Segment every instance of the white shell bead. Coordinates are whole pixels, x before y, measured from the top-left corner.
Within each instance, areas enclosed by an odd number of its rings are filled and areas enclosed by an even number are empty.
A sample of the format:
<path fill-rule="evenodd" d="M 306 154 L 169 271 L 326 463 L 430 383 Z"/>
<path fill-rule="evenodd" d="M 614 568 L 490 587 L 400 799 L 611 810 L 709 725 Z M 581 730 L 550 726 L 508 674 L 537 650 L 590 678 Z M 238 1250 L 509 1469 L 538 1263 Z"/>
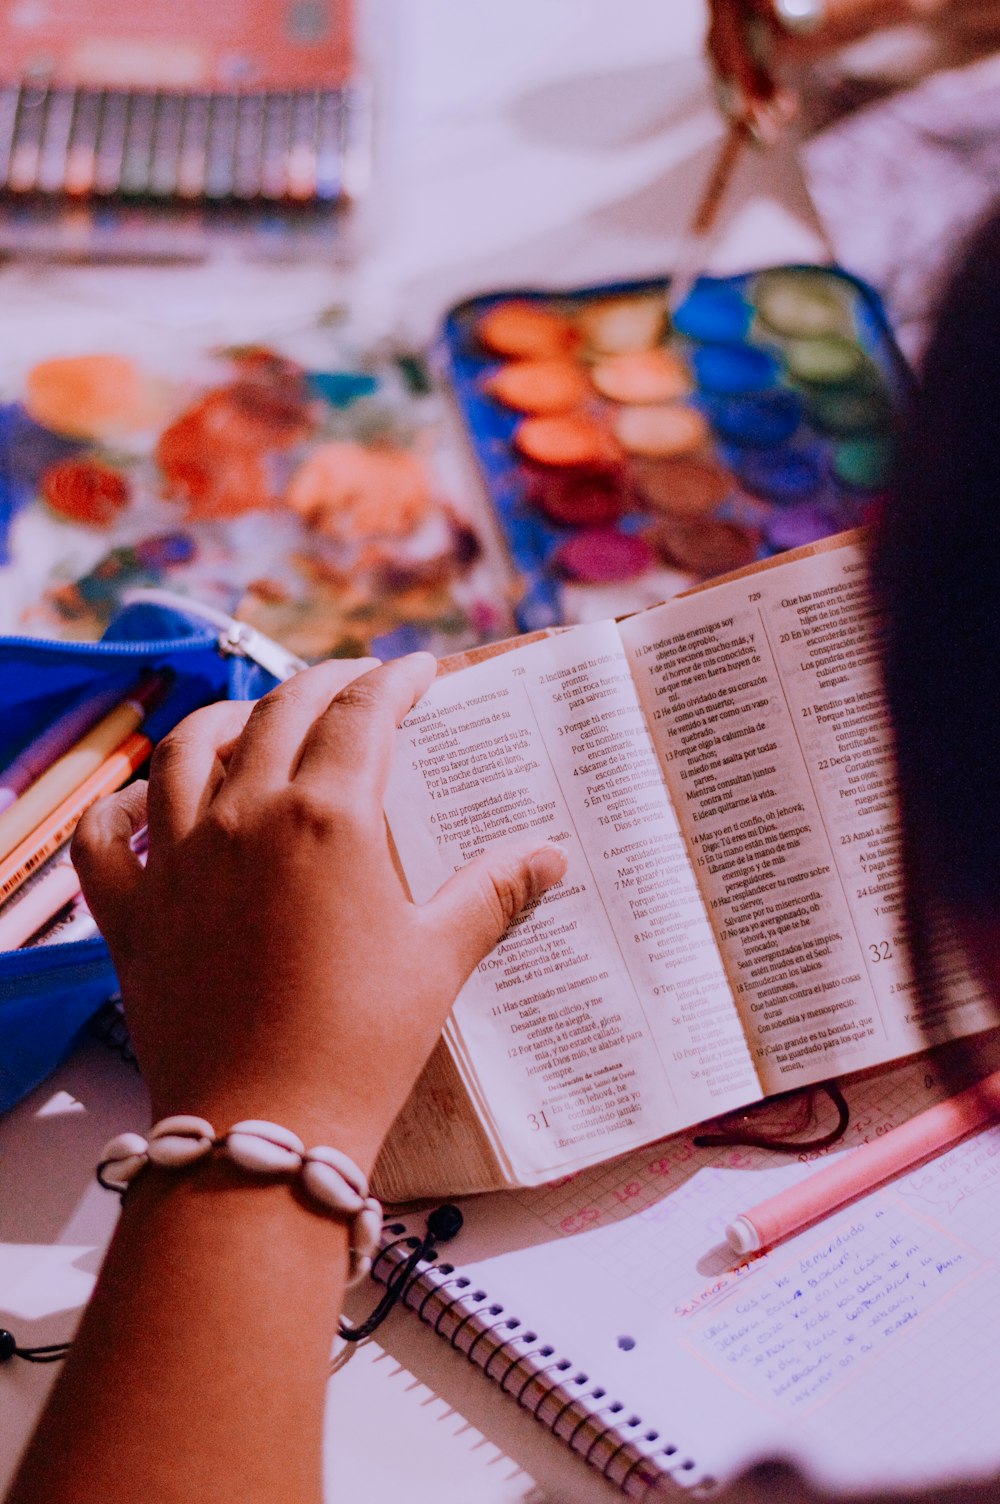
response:
<path fill-rule="evenodd" d="M 300 1158 L 304 1153 L 304 1142 L 292 1131 L 280 1125 L 265 1120 L 243 1120 L 228 1129 L 227 1138 L 233 1134 L 244 1134 L 257 1136 L 293 1152 Z"/>
<path fill-rule="evenodd" d="M 383 1221 L 381 1205 L 376 1201 L 369 1199 L 362 1210 L 353 1218 L 352 1241 L 354 1251 L 361 1255 L 366 1256 L 373 1254 L 378 1247 L 381 1234 Z"/>
<path fill-rule="evenodd" d="M 302 1180 L 307 1190 L 317 1202 L 333 1211 L 340 1212 L 350 1215 L 360 1212 L 365 1203 L 361 1197 L 339 1172 L 324 1162 L 307 1159 L 302 1168 Z"/>
<path fill-rule="evenodd" d="M 140 1154 L 135 1154 L 113 1161 L 103 1172 L 105 1180 L 110 1184 L 122 1187 L 127 1186 L 147 1163 L 147 1156 L 144 1152 Z"/>
<path fill-rule="evenodd" d="M 148 1157 L 151 1162 L 162 1167 L 177 1168 L 190 1164 L 206 1156 L 212 1149 L 212 1140 L 207 1137 L 194 1137 L 179 1133 L 177 1134 L 165 1134 L 151 1140 L 148 1149 Z"/>
<path fill-rule="evenodd" d="M 308 1149 L 306 1159 L 327 1165 L 340 1174 L 357 1193 L 360 1201 L 368 1197 L 369 1189 L 368 1180 L 358 1167 L 343 1151 L 323 1145 Z"/>
<path fill-rule="evenodd" d="M 215 1130 L 207 1120 L 197 1116 L 185 1114 L 177 1114 L 160 1120 L 150 1131 L 149 1137 L 151 1141 L 167 1135 L 181 1135 L 189 1137 L 215 1139 Z"/>
<path fill-rule="evenodd" d="M 226 1138 L 226 1147 L 229 1157 L 242 1168 L 252 1172 L 274 1174 L 293 1172 L 298 1169 L 301 1163 L 300 1153 L 259 1137 L 230 1130 Z"/>
<path fill-rule="evenodd" d="M 147 1140 L 141 1135 L 130 1130 L 119 1134 L 110 1140 L 105 1146 L 100 1157 L 101 1163 L 119 1161 L 135 1156 L 144 1156 L 147 1149 Z"/>

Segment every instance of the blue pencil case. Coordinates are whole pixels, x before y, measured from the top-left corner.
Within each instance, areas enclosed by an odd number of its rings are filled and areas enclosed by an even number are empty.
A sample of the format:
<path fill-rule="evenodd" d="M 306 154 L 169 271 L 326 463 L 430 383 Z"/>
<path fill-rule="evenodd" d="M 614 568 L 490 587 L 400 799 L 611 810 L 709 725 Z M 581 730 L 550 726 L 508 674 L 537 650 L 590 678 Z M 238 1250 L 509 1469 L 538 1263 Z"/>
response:
<path fill-rule="evenodd" d="M 17 637 L 0 639 L 0 767 L 70 706 L 120 680 L 124 695 L 143 670 L 170 670 L 172 685 L 163 703 L 153 710 L 142 728 L 154 744 L 195 707 L 221 698 L 258 699 L 299 664 L 266 638 L 228 619 L 199 617 L 197 606 L 181 611 L 152 599 L 126 606 L 100 642 L 68 643 Z M 45 1078 L 64 1058 L 92 1016 L 118 991 L 109 950 L 100 936 L 88 939 L 0 953 L 0 1111 L 5 1111 Z"/>

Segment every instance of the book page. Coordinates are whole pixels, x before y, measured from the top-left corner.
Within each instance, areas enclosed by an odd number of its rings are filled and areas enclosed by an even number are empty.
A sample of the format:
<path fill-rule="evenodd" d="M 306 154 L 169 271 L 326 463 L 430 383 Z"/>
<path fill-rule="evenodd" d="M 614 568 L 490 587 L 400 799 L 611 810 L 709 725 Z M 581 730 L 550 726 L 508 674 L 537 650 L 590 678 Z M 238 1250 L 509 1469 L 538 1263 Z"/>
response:
<path fill-rule="evenodd" d="M 565 1169 L 591 1163 L 761 1095 L 696 880 L 653 752 L 616 625 L 605 623 L 574 629 L 439 679 L 403 725 L 386 801 L 389 824 L 415 901 L 426 901 L 446 878 L 489 845 L 527 829 L 564 845 L 570 862 L 565 878 L 519 918 L 461 992 L 446 1034 L 511 1179 L 530 1184 Z"/>
<path fill-rule="evenodd" d="M 657 748 L 690 845 L 765 1090 L 770 1092 L 888 1060 L 993 1022 L 975 985 L 957 972 L 931 1020 L 921 1016 L 904 947 L 897 804 L 887 713 L 879 673 L 879 632 L 868 590 L 866 561 L 853 542 L 757 571 L 634 618 L 621 627 Z"/>

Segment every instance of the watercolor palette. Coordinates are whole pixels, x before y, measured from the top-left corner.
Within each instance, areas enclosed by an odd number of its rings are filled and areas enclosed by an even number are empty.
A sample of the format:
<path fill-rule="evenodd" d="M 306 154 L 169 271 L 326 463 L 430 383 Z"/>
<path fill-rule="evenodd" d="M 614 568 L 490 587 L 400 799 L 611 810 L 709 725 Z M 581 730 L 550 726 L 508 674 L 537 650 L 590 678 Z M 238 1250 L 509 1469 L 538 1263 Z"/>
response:
<path fill-rule="evenodd" d="M 595 286 L 567 292 L 509 291 L 474 297 L 451 310 L 442 332 L 450 379 L 518 578 L 516 613 L 523 631 L 588 617 L 588 592 L 600 598 L 603 613 L 635 609 L 656 596 L 866 521 L 892 474 L 895 423 L 911 380 L 875 291 L 836 267 L 780 266 L 729 278 L 701 278 L 670 322 L 666 310 L 667 280 Z"/>

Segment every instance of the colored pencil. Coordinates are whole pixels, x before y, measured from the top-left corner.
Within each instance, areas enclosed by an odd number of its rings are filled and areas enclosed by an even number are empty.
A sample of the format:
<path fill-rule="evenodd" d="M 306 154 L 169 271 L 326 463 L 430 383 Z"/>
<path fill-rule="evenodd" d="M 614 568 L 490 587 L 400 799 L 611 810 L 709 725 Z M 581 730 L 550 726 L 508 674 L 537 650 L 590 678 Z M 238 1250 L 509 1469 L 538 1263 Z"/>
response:
<path fill-rule="evenodd" d="M 93 191 L 102 196 L 112 196 L 120 192 L 125 144 L 128 126 L 129 95 L 109 90 L 105 95 L 95 150 L 95 159 Z"/>
<path fill-rule="evenodd" d="M 4 810 L 120 702 L 125 692 L 126 685 L 119 680 L 91 698 L 77 703 L 61 715 L 40 735 L 21 751 L 6 768 L 0 770 L 0 811 Z"/>
<path fill-rule="evenodd" d="M 252 200 L 259 196 L 263 147 L 263 130 L 265 107 L 264 95 L 256 94 L 246 94 L 239 99 L 236 135 L 233 191 L 237 199 Z"/>
<path fill-rule="evenodd" d="M 65 185 L 68 148 L 73 123 L 76 100 L 76 90 L 69 88 L 54 89 L 49 98 L 40 150 L 37 178 L 37 188 L 41 193 L 60 193 Z"/>
<path fill-rule="evenodd" d="M 132 93 L 123 151 L 120 190 L 124 195 L 135 196 L 148 194 L 150 187 L 151 167 L 158 99 L 155 94 L 143 91 Z"/>
<path fill-rule="evenodd" d="M 278 201 L 285 197 L 287 182 L 287 169 L 290 146 L 292 103 L 290 94 L 273 93 L 268 96 L 264 124 L 263 155 L 261 173 L 261 194 L 265 199 Z"/>
<path fill-rule="evenodd" d="M 233 196 L 236 165 L 238 102 L 234 95 L 216 94 L 212 99 L 209 126 L 204 193 L 209 200 L 224 200 Z"/>
<path fill-rule="evenodd" d="M 96 937 L 99 933 L 98 927 L 89 910 L 81 897 L 74 902 L 67 913 L 48 925 L 43 932 L 30 942 L 32 947 L 41 947 L 57 944 L 66 944 Z"/>
<path fill-rule="evenodd" d="M 51 865 L 29 892 L 0 911 L 0 952 L 16 949 L 57 915 L 80 894 L 80 879 L 67 855 Z"/>
<path fill-rule="evenodd" d="M 104 759 L 99 767 L 67 796 L 0 864 L 0 902 L 6 901 L 71 836 L 84 812 L 99 799 L 121 787 L 151 754 L 152 746 L 150 739 L 138 732 L 132 732 Z"/>
<path fill-rule="evenodd" d="M 164 93 L 160 98 L 155 127 L 150 174 L 149 190 L 152 195 L 161 198 L 170 198 L 176 192 L 182 140 L 184 104 L 183 97 L 170 93 Z"/>
<path fill-rule="evenodd" d="M 8 175 L 8 188 L 14 192 L 29 193 L 37 188 L 37 179 L 48 97 L 47 87 L 31 85 L 22 89 L 20 98 Z"/>
<path fill-rule="evenodd" d="M 201 94 L 187 96 L 184 103 L 183 120 L 180 155 L 177 173 L 177 194 L 185 199 L 198 199 L 203 195 L 206 181 L 207 149 L 211 101 L 208 95 Z"/>
<path fill-rule="evenodd" d="M 341 191 L 344 150 L 344 114 L 342 97 L 339 92 L 324 91 L 321 95 L 317 145 L 316 182 L 317 197 L 322 201 L 328 202 L 337 198 Z"/>
<path fill-rule="evenodd" d="M 103 95 L 100 91 L 84 90 L 79 93 L 74 116 L 70 141 L 67 152 L 65 184 L 66 192 L 76 196 L 87 195 L 93 190 L 96 166 L 96 152 L 101 126 L 101 118 L 103 107 Z"/>
<path fill-rule="evenodd" d="M 14 803 L 0 813 L 0 863 L 79 786 L 102 766 L 105 760 L 143 721 L 151 705 L 162 693 L 167 681 L 163 675 L 149 675 L 124 699 L 42 774 Z"/>
<path fill-rule="evenodd" d="M 17 120 L 19 111 L 20 87 L 16 85 L 5 85 L 0 88 L 0 189 L 6 189 L 9 185 L 9 173 Z"/>

